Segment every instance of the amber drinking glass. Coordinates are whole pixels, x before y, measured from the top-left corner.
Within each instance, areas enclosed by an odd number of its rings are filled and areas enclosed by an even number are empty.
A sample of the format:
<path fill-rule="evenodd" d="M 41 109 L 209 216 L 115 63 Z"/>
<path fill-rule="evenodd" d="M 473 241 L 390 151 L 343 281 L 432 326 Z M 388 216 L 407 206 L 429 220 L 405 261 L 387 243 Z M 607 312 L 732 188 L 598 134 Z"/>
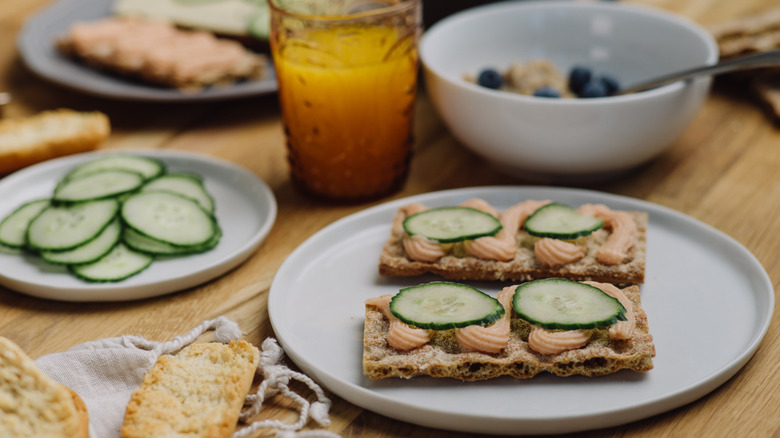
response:
<path fill-rule="evenodd" d="M 358 201 L 379 198 L 400 189 L 406 179 L 413 146 L 413 113 L 419 65 L 417 47 L 421 26 L 421 0 L 383 0 L 367 1 L 329 0 L 271 0 L 271 47 L 277 78 L 292 180 L 303 191 L 321 198 L 338 201 Z"/>

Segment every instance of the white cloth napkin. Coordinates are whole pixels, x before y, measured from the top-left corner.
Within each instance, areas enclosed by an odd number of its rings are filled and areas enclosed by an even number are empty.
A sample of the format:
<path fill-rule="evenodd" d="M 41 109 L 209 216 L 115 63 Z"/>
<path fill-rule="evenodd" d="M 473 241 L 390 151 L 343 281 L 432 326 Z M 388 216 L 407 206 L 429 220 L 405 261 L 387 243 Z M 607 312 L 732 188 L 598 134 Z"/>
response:
<path fill-rule="evenodd" d="M 192 342 L 207 330 L 215 330 L 215 341 L 226 343 L 243 335 L 236 323 L 221 316 L 204 322 L 187 333 L 168 342 L 156 342 L 129 335 L 84 343 L 61 353 L 55 353 L 40 357 L 35 361 L 38 367 L 53 379 L 74 390 L 83 399 L 89 414 L 90 438 L 119 438 L 126 406 L 134 390 L 139 387 L 145 374 L 149 371 L 161 355 L 174 353 Z M 274 420 L 257 421 L 238 428 L 234 434 L 233 438 L 246 437 L 261 428 L 276 428 L 282 437 L 303 436 L 335 437 L 339 435 L 323 430 L 311 430 L 297 433 L 308 421 L 309 416 L 321 426 L 327 426 L 330 421 L 328 415 L 330 401 L 318 385 L 305 375 L 291 370 L 280 363 L 284 352 L 272 337 L 263 341 L 258 371 L 264 378 L 256 393 L 247 395 L 247 403 L 252 404 L 241 416 L 240 420 L 246 422 L 259 413 L 264 399 L 280 393 L 293 399 L 300 408 L 299 420 L 293 425 Z M 307 399 L 291 391 L 287 385 L 291 378 L 305 383 L 316 396 L 316 401 L 309 403 Z"/>

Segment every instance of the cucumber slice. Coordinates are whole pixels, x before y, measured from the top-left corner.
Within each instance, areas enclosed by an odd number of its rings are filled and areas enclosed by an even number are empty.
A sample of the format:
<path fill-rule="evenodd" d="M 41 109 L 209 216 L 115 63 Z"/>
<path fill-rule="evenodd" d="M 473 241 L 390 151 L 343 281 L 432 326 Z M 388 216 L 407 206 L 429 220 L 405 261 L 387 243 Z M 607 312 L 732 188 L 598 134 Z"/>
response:
<path fill-rule="evenodd" d="M 432 240 L 442 243 L 452 243 L 485 236 L 493 236 L 501 230 L 502 226 L 498 219 L 489 214 L 470 207 L 442 207 L 427 210 L 411 215 L 404 220 L 403 226 L 408 235 L 420 235 Z"/>
<path fill-rule="evenodd" d="M 144 179 L 141 174 L 124 170 L 105 170 L 67 179 L 57 186 L 54 193 L 53 200 L 63 202 L 81 202 L 107 198 L 131 192 L 139 188 L 143 183 Z"/>
<path fill-rule="evenodd" d="M 68 250 L 83 245 L 96 237 L 116 216 L 119 209 L 119 202 L 113 199 L 102 200 L 66 205 L 52 205 L 46 208 L 30 222 L 27 232 L 28 247 L 41 251 L 50 250 Z"/>
<path fill-rule="evenodd" d="M 40 254 L 43 259 L 52 263 L 59 264 L 77 264 L 90 263 L 95 261 L 107 254 L 119 242 L 122 228 L 119 218 L 117 216 L 99 235 L 90 241 L 73 249 L 64 251 L 41 251 Z"/>
<path fill-rule="evenodd" d="M 546 237 L 565 240 L 571 240 L 589 235 L 604 226 L 603 220 L 597 218 L 580 214 L 574 209 L 568 206 L 557 203 L 550 203 L 537 209 L 533 214 L 526 219 L 524 226 L 527 232 L 533 236 L 542 237 Z"/>
<path fill-rule="evenodd" d="M 214 203 L 213 199 L 206 190 L 200 178 L 196 175 L 184 173 L 172 173 L 160 176 L 146 183 L 142 186 L 141 191 L 154 191 L 159 190 L 172 192 L 193 199 L 205 210 L 213 214 L 214 210 Z"/>
<path fill-rule="evenodd" d="M 552 278 L 533 281 L 519 285 L 516 289 L 512 304 L 515 311 L 522 319 L 546 329 L 559 329 L 563 330 L 584 329 L 589 329 L 608 326 L 625 319 L 626 310 L 618 300 L 593 286 L 569 280 L 557 278 Z"/>
<path fill-rule="evenodd" d="M 437 330 L 444 330 L 465 327 L 471 325 L 489 325 L 500 319 L 505 313 L 505 309 L 498 300 L 472 287 L 462 284 L 446 282 L 432 282 L 426 284 L 403 288 L 392 299 L 390 303 L 390 310 L 396 317 L 407 324 L 426 329 Z"/>
<path fill-rule="evenodd" d="M 98 171 L 111 170 L 124 170 L 139 173 L 147 180 L 163 174 L 165 170 L 165 166 L 161 161 L 147 157 L 119 154 L 115 154 L 99 158 L 83 163 L 67 174 L 64 179 L 69 179 L 84 175 Z"/>
<path fill-rule="evenodd" d="M 179 255 L 203 252 L 214 248 L 220 240 L 222 235 L 222 231 L 219 227 L 211 240 L 203 244 L 186 247 L 179 246 L 175 246 L 162 242 L 156 240 L 140 234 L 134 230 L 126 227 L 123 230 L 122 240 L 130 248 L 134 250 L 150 254 L 159 255 Z"/>
<path fill-rule="evenodd" d="M 251 16 L 248 22 L 247 30 L 248 34 L 255 38 L 265 41 L 269 40 L 270 28 L 270 12 L 266 3 L 265 5 L 260 5 L 259 10 Z"/>
<path fill-rule="evenodd" d="M 214 217 L 203 209 L 195 202 L 185 197 L 167 192 L 156 191 L 152 192 L 140 192 L 127 198 L 122 205 L 121 216 L 126 225 L 143 235 L 171 245 L 188 247 L 198 245 L 205 244 L 212 239 L 218 228 Z"/>
<path fill-rule="evenodd" d="M 31 221 L 43 210 L 51 204 L 47 198 L 26 203 L 19 207 L 0 222 L 0 244 L 10 248 L 20 248 L 26 245 L 26 231 Z"/>
<path fill-rule="evenodd" d="M 95 282 L 117 282 L 128 278 L 139 273 L 148 267 L 153 262 L 153 256 L 137 252 L 128 248 L 120 242 L 106 255 L 94 262 L 85 264 L 74 265 L 70 265 L 70 270 L 77 276 L 88 281 Z"/>

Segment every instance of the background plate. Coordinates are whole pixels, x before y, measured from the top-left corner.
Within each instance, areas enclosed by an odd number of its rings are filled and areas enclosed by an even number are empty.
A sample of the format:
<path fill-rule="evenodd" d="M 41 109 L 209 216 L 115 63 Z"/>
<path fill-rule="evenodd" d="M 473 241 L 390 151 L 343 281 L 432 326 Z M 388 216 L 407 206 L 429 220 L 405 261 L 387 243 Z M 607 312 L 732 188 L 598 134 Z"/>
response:
<path fill-rule="evenodd" d="M 156 87 L 110 75 L 60 55 L 55 46 L 55 41 L 66 34 L 71 24 L 80 21 L 92 21 L 111 16 L 112 1 L 100 0 L 59 0 L 29 19 L 21 32 L 17 42 L 18 51 L 26 65 L 35 73 L 45 79 L 63 86 L 93 95 L 124 100 L 184 102 L 209 101 L 248 97 L 275 92 L 277 88 L 273 68 L 268 77 L 261 80 L 241 82 L 231 86 L 210 88 L 198 93 L 186 94 L 174 89 Z"/>
<path fill-rule="evenodd" d="M 431 427 L 478 433 L 512 434 L 564 433 L 612 426 L 644 418 L 684 405 L 710 392 L 734 375 L 752 356 L 768 328 L 774 305 L 774 293 L 768 276 L 752 254 L 732 238 L 681 213 L 644 201 L 591 191 L 538 187 L 494 187 L 463 189 L 426 194 L 387 203 L 344 218 L 319 231 L 295 250 L 279 269 L 270 289 L 269 312 L 274 330 L 286 352 L 298 366 L 337 395 L 357 405 L 393 418 Z M 401 287 L 431 281 L 436 277 L 384 278 L 377 274 L 378 258 L 398 206 L 417 201 L 430 206 L 454 205 L 473 197 L 481 197 L 500 210 L 527 199 L 549 199 L 575 206 L 590 202 L 603 203 L 615 209 L 647 211 L 649 215 L 646 282 L 641 288 L 642 299 L 656 347 L 655 369 L 645 373 L 627 371 L 596 378 L 541 375 L 527 381 L 504 378 L 470 383 L 425 377 L 371 381 L 362 375 L 362 337 L 365 299 L 379 295 L 396 293 Z M 474 286 L 494 296 L 506 283 L 469 282 Z"/>
<path fill-rule="evenodd" d="M 115 151 L 108 152 L 123 152 L 159 159 L 165 163 L 169 171 L 188 171 L 202 176 L 206 190 L 214 197 L 216 216 L 224 234 L 218 246 L 207 252 L 155 261 L 143 272 L 117 283 L 91 283 L 81 280 L 67 272 L 66 268 L 44 262 L 39 257 L 0 253 L 0 284 L 11 289 L 37 297 L 68 301 L 114 301 L 138 299 L 161 295 L 195 286 L 219 276 L 243 262 L 258 248 L 272 227 L 276 217 L 277 205 L 271 189 L 253 174 L 231 163 L 203 155 L 174 151 L 139 150 Z M 58 180 L 78 164 L 98 157 L 107 152 L 95 152 L 66 157 L 42 163 L 17 172 L 0 180 L 0 217 L 4 218 L 24 202 L 51 196 Z"/>

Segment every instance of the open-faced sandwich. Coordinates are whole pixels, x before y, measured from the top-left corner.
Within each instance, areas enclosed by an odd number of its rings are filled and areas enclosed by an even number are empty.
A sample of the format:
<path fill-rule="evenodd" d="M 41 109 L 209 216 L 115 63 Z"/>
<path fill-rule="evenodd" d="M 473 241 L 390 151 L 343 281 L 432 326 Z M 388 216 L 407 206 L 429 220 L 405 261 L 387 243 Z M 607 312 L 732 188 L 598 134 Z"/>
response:
<path fill-rule="evenodd" d="M 549 278 L 507 287 L 500 291 L 495 298 L 470 286 L 447 282 L 433 282 L 401 289 L 400 293 L 372 298 L 366 301 L 364 333 L 363 372 L 371 379 L 420 376 L 447 377 L 466 381 L 483 380 L 506 375 L 518 378 L 530 378 L 544 371 L 561 376 L 577 375 L 600 376 L 623 370 L 647 371 L 653 368 L 654 344 L 648 329 L 647 317 L 641 306 L 638 285 L 621 289 L 608 283 L 580 282 L 556 278 Z"/>
<path fill-rule="evenodd" d="M 393 222 L 391 234 L 380 256 L 379 273 L 388 276 L 414 276 L 431 273 L 453 280 L 495 280 L 526 281 L 543 278 L 558 277 L 581 281 L 588 280 L 618 284 L 638 284 L 644 282 L 647 217 L 646 212 L 613 210 L 602 204 L 584 204 L 577 209 L 556 202 L 530 200 L 519 203 L 500 213 L 483 199 L 471 199 L 457 206 L 430 208 L 418 203 L 407 205 L 399 209 Z"/>

